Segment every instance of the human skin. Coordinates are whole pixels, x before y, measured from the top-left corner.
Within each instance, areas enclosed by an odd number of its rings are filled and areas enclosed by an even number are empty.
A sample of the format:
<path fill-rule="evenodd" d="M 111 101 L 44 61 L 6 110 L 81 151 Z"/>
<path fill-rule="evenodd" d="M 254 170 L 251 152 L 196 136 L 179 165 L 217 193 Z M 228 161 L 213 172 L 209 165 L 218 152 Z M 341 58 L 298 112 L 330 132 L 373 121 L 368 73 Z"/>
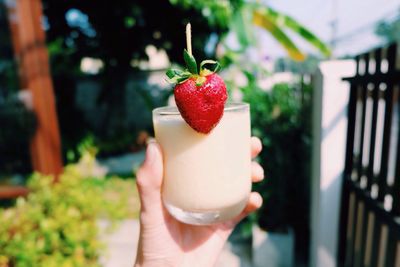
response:
<path fill-rule="evenodd" d="M 262 197 L 256 192 L 251 192 L 247 205 L 240 215 L 229 221 L 210 225 L 200 226 L 185 224 L 177 220 L 168 213 L 162 203 L 161 192 L 161 188 L 163 176 L 163 163 L 161 149 L 157 143 L 152 142 L 147 147 L 145 160 L 137 173 L 137 185 L 139 192 L 141 205 L 140 218 L 140 232 L 135 267 L 184 267 L 188 266 L 193 267 L 210 267 L 214 265 L 227 240 L 237 223 L 249 214 L 259 208 L 262 204 Z M 255 182 L 261 181 L 264 177 L 264 172 L 261 166 L 257 162 L 252 162 L 252 181 Z M 252 158 L 256 157 L 260 152 L 262 148 L 261 142 L 257 137 L 252 137 L 251 144 L 251 150 Z"/>

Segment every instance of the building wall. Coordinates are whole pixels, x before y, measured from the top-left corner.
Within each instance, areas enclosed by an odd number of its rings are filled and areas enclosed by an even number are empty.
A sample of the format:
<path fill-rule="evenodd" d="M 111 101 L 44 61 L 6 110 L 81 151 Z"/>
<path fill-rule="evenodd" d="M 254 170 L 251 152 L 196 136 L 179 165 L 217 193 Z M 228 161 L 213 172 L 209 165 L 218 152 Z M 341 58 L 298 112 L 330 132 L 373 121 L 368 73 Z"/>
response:
<path fill-rule="evenodd" d="M 349 85 L 341 78 L 353 76 L 355 72 L 355 64 L 353 60 L 334 60 L 320 63 L 314 82 L 313 127 L 312 183 L 311 210 L 311 267 L 332 267 L 336 266 L 338 236 L 339 224 L 342 175 L 344 168 L 346 135 L 347 125 L 347 107 L 349 91 Z"/>

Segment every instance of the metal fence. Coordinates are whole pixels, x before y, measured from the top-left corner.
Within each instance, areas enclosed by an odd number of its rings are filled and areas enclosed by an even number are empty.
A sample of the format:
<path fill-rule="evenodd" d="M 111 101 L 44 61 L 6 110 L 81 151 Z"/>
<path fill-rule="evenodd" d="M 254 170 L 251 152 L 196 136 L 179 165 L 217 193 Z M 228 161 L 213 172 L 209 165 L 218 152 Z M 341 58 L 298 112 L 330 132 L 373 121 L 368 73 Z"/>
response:
<path fill-rule="evenodd" d="M 356 75 L 350 78 L 344 78 L 351 84 L 348 112 L 348 124 L 346 156 L 341 208 L 339 252 L 338 259 L 339 266 L 386 266 L 400 266 L 400 140 L 399 122 L 400 60 L 400 47 L 394 44 L 387 47 L 380 48 L 356 57 L 357 68 Z"/>

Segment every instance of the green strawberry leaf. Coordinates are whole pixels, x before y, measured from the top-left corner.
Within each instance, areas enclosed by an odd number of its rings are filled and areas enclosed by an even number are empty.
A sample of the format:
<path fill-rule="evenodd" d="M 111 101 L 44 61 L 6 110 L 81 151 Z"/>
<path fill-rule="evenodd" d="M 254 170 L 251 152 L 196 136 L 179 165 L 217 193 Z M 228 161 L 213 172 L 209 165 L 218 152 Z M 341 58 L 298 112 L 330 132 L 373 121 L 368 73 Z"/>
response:
<path fill-rule="evenodd" d="M 197 63 L 193 55 L 189 54 L 185 48 L 184 53 L 184 60 L 186 64 L 188 70 L 193 74 L 198 74 Z"/>
<path fill-rule="evenodd" d="M 183 71 L 182 70 L 174 69 L 168 69 L 166 73 L 167 77 L 171 79 L 176 76 L 178 76 L 182 75 Z"/>
<path fill-rule="evenodd" d="M 177 79 L 177 83 L 180 84 L 184 82 L 189 79 L 191 75 L 187 76 L 183 76 Z"/>
<path fill-rule="evenodd" d="M 214 73 L 218 72 L 221 68 L 219 62 L 212 60 L 205 60 L 201 62 L 200 67 L 200 71 L 204 70 L 205 69 L 209 70 L 213 73 Z M 211 68 L 205 68 L 205 65 L 211 65 Z"/>
<path fill-rule="evenodd" d="M 174 84 L 178 83 L 178 84 L 183 82 L 185 81 L 193 75 L 190 72 L 186 71 L 179 70 L 175 69 L 170 69 L 168 70 L 167 70 L 166 74 L 168 78 L 167 81 Z"/>

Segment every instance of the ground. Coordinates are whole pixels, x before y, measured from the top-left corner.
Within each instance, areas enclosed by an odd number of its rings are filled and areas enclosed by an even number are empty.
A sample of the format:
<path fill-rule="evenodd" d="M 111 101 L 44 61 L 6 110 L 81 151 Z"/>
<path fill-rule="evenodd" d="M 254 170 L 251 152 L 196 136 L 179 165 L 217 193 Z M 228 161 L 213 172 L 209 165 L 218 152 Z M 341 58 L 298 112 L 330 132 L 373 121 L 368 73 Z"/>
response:
<path fill-rule="evenodd" d="M 107 252 L 100 260 L 103 267 L 132 267 L 135 261 L 139 229 L 139 222 L 135 219 L 129 219 L 122 222 L 116 230 L 116 231 L 110 234 L 104 232 L 104 231 L 108 224 L 107 221 L 101 221 L 99 222 L 101 229 L 103 229 L 103 234 L 101 238 L 107 245 Z M 226 266 L 235 267 L 251 267 L 250 260 L 249 250 L 240 245 L 228 242 L 221 254 L 215 267 L 222 267 Z"/>

